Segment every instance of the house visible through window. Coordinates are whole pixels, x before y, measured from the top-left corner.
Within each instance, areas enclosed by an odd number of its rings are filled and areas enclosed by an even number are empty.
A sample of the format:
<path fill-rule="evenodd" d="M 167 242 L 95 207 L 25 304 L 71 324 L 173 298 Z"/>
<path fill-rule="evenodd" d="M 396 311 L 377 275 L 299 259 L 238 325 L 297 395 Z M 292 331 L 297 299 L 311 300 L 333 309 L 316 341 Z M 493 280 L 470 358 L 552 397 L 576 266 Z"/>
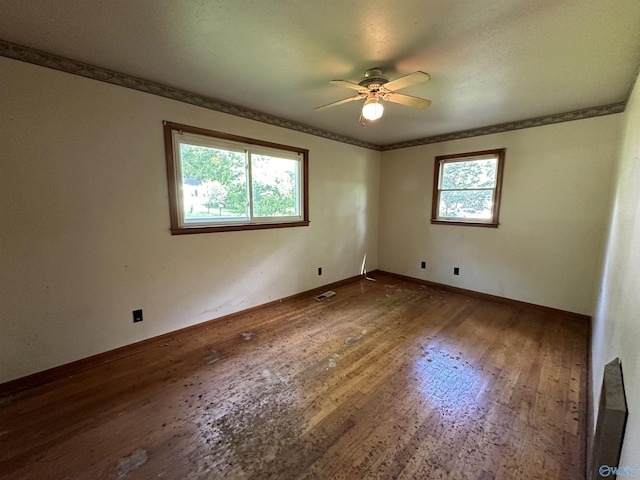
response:
<path fill-rule="evenodd" d="M 505 149 L 497 149 L 484 151 L 442 156 L 436 156 L 435 161 L 434 182 L 431 223 L 494 227 L 498 227 L 502 174 L 504 166 Z"/>
<path fill-rule="evenodd" d="M 173 234 L 192 233 L 308 225 L 307 186 L 308 150 L 281 145 L 165 122 L 165 144 L 170 192 L 171 230 Z"/>

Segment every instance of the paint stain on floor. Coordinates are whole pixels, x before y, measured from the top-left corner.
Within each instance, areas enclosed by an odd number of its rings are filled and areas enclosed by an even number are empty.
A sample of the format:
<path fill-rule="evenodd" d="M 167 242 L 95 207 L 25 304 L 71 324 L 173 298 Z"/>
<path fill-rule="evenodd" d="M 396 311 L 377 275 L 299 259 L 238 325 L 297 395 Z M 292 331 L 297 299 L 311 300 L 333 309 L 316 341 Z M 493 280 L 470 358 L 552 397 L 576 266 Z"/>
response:
<path fill-rule="evenodd" d="M 254 333 L 252 332 L 244 332 L 241 334 L 244 340 L 247 341 L 251 340 L 254 335 Z"/>
<path fill-rule="evenodd" d="M 210 350 L 210 354 L 206 356 L 204 360 L 205 364 L 209 365 L 214 363 L 218 361 L 221 357 L 220 353 L 218 351 L 214 350 Z"/>
<path fill-rule="evenodd" d="M 339 358 L 340 355 L 338 353 L 334 353 L 329 360 L 329 368 L 334 368 L 337 366 L 336 359 Z"/>
<path fill-rule="evenodd" d="M 142 449 L 137 449 L 128 456 L 123 457 L 118 460 L 116 471 L 116 477 L 118 480 L 123 479 L 131 472 L 137 469 L 143 465 L 147 462 L 148 458 L 146 450 Z"/>

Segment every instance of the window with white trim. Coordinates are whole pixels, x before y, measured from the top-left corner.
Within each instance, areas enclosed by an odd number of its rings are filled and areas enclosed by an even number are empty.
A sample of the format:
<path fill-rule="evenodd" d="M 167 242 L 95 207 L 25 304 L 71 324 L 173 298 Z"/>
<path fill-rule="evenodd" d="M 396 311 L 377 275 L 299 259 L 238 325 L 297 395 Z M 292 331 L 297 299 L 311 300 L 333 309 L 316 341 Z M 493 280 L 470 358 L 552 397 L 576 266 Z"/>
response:
<path fill-rule="evenodd" d="M 235 230 L 305 226 L 309 224 L 307 199 L 308 179 L 308 150 L 166 122 L 164 126 L 171 219 L 171 230 L 173 234 L 200 233 Z"/>
<path fill-rule="evenodd" d="M 451 155 L 439 156 L 435 157 L 434 181 L 431 224 L 448 224 L 493 227 L 499 227 L 499 212 L 503 169 L 504 167 L 505 149 L 490 150 Z"/>

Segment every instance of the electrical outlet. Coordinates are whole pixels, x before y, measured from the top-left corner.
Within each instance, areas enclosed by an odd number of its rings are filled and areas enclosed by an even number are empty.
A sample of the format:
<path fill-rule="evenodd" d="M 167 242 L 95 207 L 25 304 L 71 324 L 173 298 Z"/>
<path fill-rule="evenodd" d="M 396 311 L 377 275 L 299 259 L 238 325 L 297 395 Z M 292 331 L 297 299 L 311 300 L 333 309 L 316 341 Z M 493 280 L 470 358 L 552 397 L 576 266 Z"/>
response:
<path fill-rule="evenodd" d="M 426 268 L 426 263 L 427 262 L 423 261 L 421 263 L 421 268 L 424 269 Z"/>
<path fill-rule="evenodd" d="M 135 323 L 143 321 L 143 310 L 141 309 L 137 310 L 135 310 L 131 313 L 133 313 L 133 322 Z"/>
<path fill-rule="evenodd" d="M 460 270 L 459 267 L 454 267 L 454 275 L 459 275 Z"/>
<path fill-rule="evenodd" d="M 322 274 L 322 267 L 318 267 L 318 275 L 321 276 Z"/>

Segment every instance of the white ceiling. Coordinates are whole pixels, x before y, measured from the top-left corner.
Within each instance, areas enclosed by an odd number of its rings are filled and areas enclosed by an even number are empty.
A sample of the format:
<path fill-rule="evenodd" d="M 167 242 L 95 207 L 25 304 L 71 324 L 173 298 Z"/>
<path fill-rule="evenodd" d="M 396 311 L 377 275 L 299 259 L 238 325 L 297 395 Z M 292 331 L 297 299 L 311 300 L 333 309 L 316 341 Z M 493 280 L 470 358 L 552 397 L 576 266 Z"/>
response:
<path fill-rule="evenodd" d="M 640 0 L 627 0 L 190 0 L 0 0 L 0 39 L 127 74 L 378 145 L 389 144 L 626 101 L 640 63 Z M 351 96 L 356 92 L 327 83 L 334 78 L 358 82 L 367 68 L 380 67 L 392 79 L 420 69 L 431 74 L 431 82 L 401 90 L 407 94 L 432 99 L 433 105 L 424 111 L 387 103 L 383 118 L 364 127 L 357 123 L 362 102 L 353 102 L 316 113 L 314 107 Z"/>

